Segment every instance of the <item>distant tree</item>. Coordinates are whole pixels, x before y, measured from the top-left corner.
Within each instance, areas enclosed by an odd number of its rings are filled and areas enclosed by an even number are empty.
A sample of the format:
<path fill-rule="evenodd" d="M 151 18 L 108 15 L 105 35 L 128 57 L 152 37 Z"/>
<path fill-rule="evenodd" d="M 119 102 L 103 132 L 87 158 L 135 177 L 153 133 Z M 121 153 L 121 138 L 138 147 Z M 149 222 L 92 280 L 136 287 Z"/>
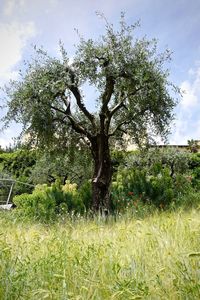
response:
<path fill-rule="evenodd" d="M 120 20 L 120 28 L 116 32 L 103 16 L 106 23 L 106 33 L 96 41 L 90 39 L 86 40 L 81 37 L 72 64 L 62 44 L 60 45 L 62 60 L 50 57 L 45 51 L 36 49 L 37 54 L 27 65 L 26 71 L 21 73 L 21 80 L 12 82 L 6 89 L 8 100 L 8 112 L 4 120 L 7 124 L 11 121 L 21 122 L 24 126 L 24 130 L 36 145 L 49 147 L 57 142 L 63 150 L 74 136 L 86 144 L 90 149 L 94 167 L 92 180 L 93 206 L 94 211 L 110 207 L 110 187 L 113 171 L 110 150 L 111 145 L 117 141 L 121 140 L 124 134 L 130 136 L 135 143 L 140 144 L 149 141 L 152 136 L 156 134 L 166 137 L 173 115 L 172 111 L 176 103 L 171 94 L 170 90 L 179 91 L 175 86 L 168 81 L 168 72 L 165 68 L 165 63 L 171 59 L 169 49 L 157 55 L 157 41 L 154 39 L 150 41 L 145 38 L 133 40 L 133 32 L 138 25 L 127 26 L 123 13 Z M 96 92 L 97 109 L 94 114 L 84 105 L 85 96 L 83 92 L 86 83 L 93 87 Z"/>
<path fill-rule="evenodd" d="M 19 194 L 32 191 L 33 188 L 32 183 L 30 176 L 34 167 L 35 163 L 36 163 L 37 155 L 36 151 L 32 150 L 33 151 L 29 151 L 26 149 L 18 149 L 18 150 L 10 152 L 5 152 L 1 154 L 0 155 L 0 168 L 1 172 L 0 177 L 3 178 L 4 176 L 21 182 L 25 184 L 17 183 L 15 184 L 14 189 L 14 193 Z"/>
<path fill-rule="evenodd" d="M 31 169 L 32 169 L 36 162 L 36 151 L 30 151 L 22 149 L 14 152 L 6 152 L 0 155 L 0 162 L 2 165 L 2 171 L 3 171 L 7 173 L 11 176 L 15 178 L 20 178 L 20 176 L 24 176 L 28 178 L 31 173 Z"/>
<path fill-rule="evenodd" d="M 150 174 L 155 170 L 156 173 L 159 173 L 160 169 L 168 168 L 170 172 L 170 177 L 175 178 L 179 174 L 187 174 L 189 171 L 191 158 L 191 154 L 186 151 L 182 151 L 178 149 L 174 148 L 160 148 L 154 149 L 152 148 L 147 151 L 139 153 L 130 153 L 126 158 L 124 164 L 127 168 L 137 168 L 142 170 L 142 169 L 146 168 Z"/>
<path fill-rule="evenodd" d="M 0 154 L 4 153 L 5 151 L 0 144 Z"/>
<path fill-rule="evenodd" d="M 56 181 L 56 179 L 60 179 L 64 186 L 66 180 L 70 180 L 70 182 L 75 182 L 79 186 L 85 181 L 90 179 L 92 174 L 92 166 L 90 154 L 88 150 L 84 146 L 80 149 L 76 149 L 75 147 L 70 147 L 69 151 L 64 152 L 58 152 L 48 153 L 50 152 L 41 153 L 40 157 L 38 157 L 36 163 L 32 169 L 30 176 L 31 181 L 35 184 L 47 183 L 51 183 Z"/>
<path fill-rule="evenodd" d="M 189 148 L 192 153 L 197 153 L 199 148 L 198 141 L 196 140 L 190 139 L 192 140 L 188 140 L 188 144 Z"/>

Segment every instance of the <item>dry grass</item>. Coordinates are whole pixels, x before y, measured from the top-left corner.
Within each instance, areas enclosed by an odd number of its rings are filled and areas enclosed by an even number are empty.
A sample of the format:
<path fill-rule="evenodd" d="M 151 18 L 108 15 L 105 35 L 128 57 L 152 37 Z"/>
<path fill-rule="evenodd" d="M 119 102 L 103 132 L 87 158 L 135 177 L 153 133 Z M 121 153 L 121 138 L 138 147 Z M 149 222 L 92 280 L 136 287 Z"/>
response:
<path fill-rule="evenodd" d="M 140 220 L 134 219 L 124 215 L 116 221 L 112 219 L 106 221 L 98 219 L 92 221 L 81 218 L 75 222 L 68 221 L 58 224 L 47 226 L 39 224 L 32 224 L 16 220 L 8 213 L 0 213 L 0 300 L 17 299 L 53 299 L 57 300 L 66 299 L 116 299 L 192 299 L 200 299 L 200 211 L 194 209 L 188 212 L 158 213 Z"/>

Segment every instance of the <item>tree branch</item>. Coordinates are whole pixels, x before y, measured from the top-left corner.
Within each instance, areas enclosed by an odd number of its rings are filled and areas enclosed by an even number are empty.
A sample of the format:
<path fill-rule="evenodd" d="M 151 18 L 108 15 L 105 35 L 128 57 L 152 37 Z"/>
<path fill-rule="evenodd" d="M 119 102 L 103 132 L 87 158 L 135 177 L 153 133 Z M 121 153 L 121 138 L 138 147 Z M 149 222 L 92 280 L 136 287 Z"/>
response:
<path fill-rule="evenodd" d="M 110 111 L 109 118 L 111 119 L 114 114 L 121 108 L 123 107 L 126 108 L 125 104 L 124 103 L 124 102 L 126 98 L 126 97 L 122 99 L 124 100 L 122 100 Z"/>
<path fill-rule="evenodd" d="M 121 108 L 123 107 L 127 109 L 127 108 L 124 103 L 126 99 L 137 94 L 137 92 L 144 88 L 142 85 L 141 87 L 140 87 L 136 89 L 131 93 L 127 95 L 110 111 L 109 118 L 111 121 L 112 116 Z"/>
<path fill-rule="evenodd" d="M 67 116 L 65 116 L 62 118 L 57 117 L 53 118 L 52 122 L 54 122 L 58 121 L 62 123 L 62 124 L 66 124 L 65 119 Z"/>
<path fill-rule="evenodd" d="M 114 80 L 113 76 L 106 76 L 106 85 L 105 90 L 102 96 L 102 105 L 103 103 L 102 107 L 101 112 L 104 113 L 108 111 L 108 107 L 107 107 L 112 95 L 114 91 L 115 80 Z"/>
<path fill-rule="evenodd" d="M 124 121 L 118 124 L 115 129 L 114 129 L 112 133 L 109 134 L 109 137 L 114 136 L 117 131 L 119 130 L 125 133 L 126 133 L 126 131 L 121 129 L 122 126 L 126 124 L 129 124 L 130 120 L 125 120 L 127 121 Z"/>
<path fill-rule="evenodd" d="M 73 70 L 68 67 L 67 67 L 66 71 L 69 73 L 71 81 L 72 84 L 69 87 L 70 90 L 74 96 L 76 100 L 76 102 L 79 108 L 90 121 L 93 127 L 96 128 L 95 121 L 95 117 L 90 113 L 82 102 L 82 98 L 79 90 L 75 83 L 75 75 L 73 71 Z"/>
<path fill-rule="evenodd" d="M 65 115 L 66 115 L 66 111 L 63 110 L 56 107 L 52 105 L 51 104 L 50 108 Z"/>
<path fill-rule="evenodd" d="M 63 113 L 68 119 L 69 120 L 72 127 L 76 132 L 84 135 L 88 137 L 88 139 L 91 139 L 91 134 L 73 118 L 72 113 L 71 115 L 70 103 L 69 103 L 66 111 L 64 111 L 58 108 L 51 105 L 51 108 L 58 112 Z"/>
<path fill-rule="evenodd" d="M 106 59 L 106 58 L 102 56 L 100 57 L 96 55 L 95 58 L 98 59 L 99 62 L 103 62 L 101 64 L 102 67 L 106 68 L 109 64 L 110 63 L 109 59 Z"/>
<path fill-rule="evenodd" d="M 83 127 L 74 120 L 73 116 L 68 114 L 67 117 L 69 120 L 73 129 L 78 133 L 82 134 L 88 137 L 89 139 L 90 137 L 90 135 L 84 127 Z"/>
<path fill-rule="evenodd" d="M 118 124 L 115 129 L 114 129 L 112 133 L 109 134 L 109 137 L 115 135 L 116 131 L 117 131 L 119 130 L 124 132 L 125 134 L 126 132 L 126 131 L 120 128 L 122 127 L 122 126 L 130 123 L 131 121 L 132 119 L 133 121 L 133 117 L 130 118 L 125 120 Z M 144 115 L 144 113 L 149 109 L 145 108 L 143 109 L 139 112 L 137 113 L 140 115 Z"/>

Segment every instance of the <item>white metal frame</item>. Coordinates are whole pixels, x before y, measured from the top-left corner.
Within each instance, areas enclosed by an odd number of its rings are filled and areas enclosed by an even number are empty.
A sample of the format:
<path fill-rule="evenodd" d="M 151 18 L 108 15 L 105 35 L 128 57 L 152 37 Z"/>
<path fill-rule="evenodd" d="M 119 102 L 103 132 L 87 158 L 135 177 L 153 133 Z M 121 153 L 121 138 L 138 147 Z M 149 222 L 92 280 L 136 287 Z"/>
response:
<path fill-rule="evenodd" d="M 35 186 L 27 183 L 26 183 L 16 180 L 5 178 L 0 178 L 0 181 L 7 181 L 11 182 L 11 184 L 8 196 L 6 201 L 6 205 L 12 204 L 10 202 L 9 204 L 11 197 L 12 193 L 15 183 L 20 183 L 20 184 L 29 186 L 33 187 Z"/>

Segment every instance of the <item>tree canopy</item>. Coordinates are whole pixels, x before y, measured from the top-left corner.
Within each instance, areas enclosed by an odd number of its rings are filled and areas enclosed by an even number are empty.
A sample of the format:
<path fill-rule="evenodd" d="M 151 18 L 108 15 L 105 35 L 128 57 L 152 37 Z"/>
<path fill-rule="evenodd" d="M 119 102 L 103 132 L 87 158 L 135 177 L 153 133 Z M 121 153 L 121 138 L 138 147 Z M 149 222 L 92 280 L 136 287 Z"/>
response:
<path fill-rule="evenodd" d="M 17 81 L 12 81 L 10 85 L 5 88 L 8 98 L 8 112 L 4 119 L 7 124 L 12 120 L 24 124 L 24 131 L 36 145 L 49 146 L 56 143 L 64 149 L 70 142 L 71 138 L 77 138 L 77 145 L 81 141 L 89 147 L 94 161 L 93 190 L 93 204 L 95 209 L 102 207 L 109 207 L 109 188 L 112 176 L 112 165 L 110 157 L 110 143 L 121 139 L 125 133 L 132 138 L 136 144 L 147 142 L 155 135 L 160 135 L 165 138 L 168 133 L 170 124 L 173 118 L 173 109 L 177 101 L 172 97 L 172 92 L 178 92 L 178 88 L 168 81 L 169 73 L 164 64 L 170 60 L 171 53 L 168 49 L 162 53 L 158 53 L 156 39 L 150 40 L 143 38 L 137 39 L 134 35 L 138 22 L 132 26 L 127 25 L 122 13 L 119 29 L 115 30 L 113 25 L 109 24 L 105 18 L 106 26 L 106 33 L 95 41 L 91 39 L 86 40 L 81 37 L 74 56 L 71 62 L 63 45 L 60 42 L 61 59 L 49 56 L 46 51 L 36 48 L 36 54 L 26 66 L 26 70 L 20 73 L 21 79 Z M 86 83 L 92 86 L 95 91 L 97 108 L 96 112 L 92 112 L 85 104 L 86 97 L 83 91 Z"/>

